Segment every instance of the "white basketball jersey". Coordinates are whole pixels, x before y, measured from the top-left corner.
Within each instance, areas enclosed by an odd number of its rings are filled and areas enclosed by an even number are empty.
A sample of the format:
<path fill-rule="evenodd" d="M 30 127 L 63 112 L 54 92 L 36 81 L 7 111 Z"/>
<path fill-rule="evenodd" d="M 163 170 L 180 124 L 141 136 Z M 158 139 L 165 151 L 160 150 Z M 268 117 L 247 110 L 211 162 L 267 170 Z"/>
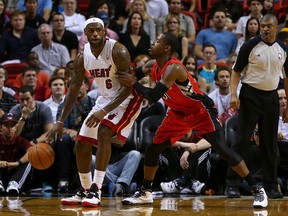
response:
<path fill-rule="evenodd" d="M 100 94 L 106 99 L 110 98 L 113 99 L 118 92 L 121 86 L 115 75 L 117 69 L 113 61 L 112 54 L 112 50 L 116 42 L 115 40 L 111 39 L 106 39 L 105 45 L 100 55 L 96 58 L 92 53 L 90 47 L 90 43 L 86 43 L 84 47 L 84 68 L 89 72 L 96 82 L 99 89 Z"/>

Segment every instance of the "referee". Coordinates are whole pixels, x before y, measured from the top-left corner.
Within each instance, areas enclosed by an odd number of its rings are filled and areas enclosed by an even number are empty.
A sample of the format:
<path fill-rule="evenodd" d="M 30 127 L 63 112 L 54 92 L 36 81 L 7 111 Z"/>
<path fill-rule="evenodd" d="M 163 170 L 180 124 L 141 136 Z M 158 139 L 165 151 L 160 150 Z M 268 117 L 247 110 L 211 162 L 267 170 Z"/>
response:
<path fill-rule="evenodd" d="M 231 97 L 230 106 L 234 108 L 239 107 L 239 119 L 237 131 L 237 142 L 231 147 L 236 151 L 245 159 L 247 159 L 247 151 L 250 139 L 257 123 L 258 123 L 261 155 L 262 161 L 262 174 L 263 186 L 269 198 L 283 198 L 283 194 L 278 191 L 277 174 L 277 168 L 279 161 L 279 153 L 277 143 L 277 137 L 279 114 L 279 103 L 277 89 L 282 69 L 284 68 L 285 74 L 284 79 L 286 95 L 288 92 L 288 79 L 286 78 L 288 71 L 288 66 L 287 53 L 288 49 L 280 40 L 276 38 L 276 34 L 278 27 L 278 20 L 273 14 L 267 14 L 260 20 L 260 29 L 261 35 L 245 43 L 241 48 L 232 72 L 231 83 Z M 240 180 L 231 168 L 227 173 L 225 194 L 231 198 L 241 197 L 238 188 L 240 184 Z M 239 83 L 241 74 L 242 87 L 238 99 L 237 92 L 237 87 Z M 288 108 L 283 115 L 283 121 L 288 123 Z"/>

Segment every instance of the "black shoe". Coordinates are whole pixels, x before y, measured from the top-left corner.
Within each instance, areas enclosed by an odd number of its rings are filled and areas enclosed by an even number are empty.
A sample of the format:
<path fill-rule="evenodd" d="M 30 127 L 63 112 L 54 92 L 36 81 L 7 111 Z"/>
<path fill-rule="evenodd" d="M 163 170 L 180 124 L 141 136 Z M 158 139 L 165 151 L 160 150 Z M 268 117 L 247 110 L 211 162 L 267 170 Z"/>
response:
<path fill-rule="evenodd" d="M 234 186 L 226 186 L 225 191 L 225 195 L 229 198 L 241 198 L 241 195 L 238 188 Z"/>
<path fill-rule="evenodd" d="M 266 190 L 267 195 L 269 199 L 276 199 L 283 198 L 283 194 L 282 193 L 277 190 L 279 189 L 269 189 L 271 190 Z"/>

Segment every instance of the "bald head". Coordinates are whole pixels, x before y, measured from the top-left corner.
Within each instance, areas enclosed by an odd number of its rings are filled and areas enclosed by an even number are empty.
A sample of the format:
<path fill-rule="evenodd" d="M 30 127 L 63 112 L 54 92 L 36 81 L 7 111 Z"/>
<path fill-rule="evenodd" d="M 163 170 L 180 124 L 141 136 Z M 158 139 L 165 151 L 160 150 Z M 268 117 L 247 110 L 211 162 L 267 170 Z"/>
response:
<path fill-rule="evenodd" d="M 276 16 L 272 14 L 267 14 L 264 16 L 263 17 L 260 22 L 271 22 L 277 25 L 278 25 L 278 20 Z"/>

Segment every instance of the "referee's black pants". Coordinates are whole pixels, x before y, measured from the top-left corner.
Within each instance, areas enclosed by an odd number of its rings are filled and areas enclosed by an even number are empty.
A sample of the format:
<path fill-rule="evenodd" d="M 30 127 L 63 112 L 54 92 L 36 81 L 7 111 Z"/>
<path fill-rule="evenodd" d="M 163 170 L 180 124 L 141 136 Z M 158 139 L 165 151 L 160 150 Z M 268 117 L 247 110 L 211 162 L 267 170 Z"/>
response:
<path fill-rule="evenodd" d="M 239 96 L 240 101 L 239 118 L 239 124 L 237 128 L 237 141 L 231 147 L 242 156 L 243 159 L 247 161 L 247 157 L 248 153 L 250 140 L 256 125 L 258 122 L 259 139 L 260 145 L 262 176 L 263 185 L 266 190 L 277 186 L 277 167 L 279 163 L 279 153 L 277 143 L 277 138 L 279 115 L 279 100 L 277 90 L 269 91 L 265 91 L 254 88 L 246 84 L 243 84 Z M 229 167 L 226 179 L 226 186 L 239 186 L 241 180 L 235 172 Z"/>

